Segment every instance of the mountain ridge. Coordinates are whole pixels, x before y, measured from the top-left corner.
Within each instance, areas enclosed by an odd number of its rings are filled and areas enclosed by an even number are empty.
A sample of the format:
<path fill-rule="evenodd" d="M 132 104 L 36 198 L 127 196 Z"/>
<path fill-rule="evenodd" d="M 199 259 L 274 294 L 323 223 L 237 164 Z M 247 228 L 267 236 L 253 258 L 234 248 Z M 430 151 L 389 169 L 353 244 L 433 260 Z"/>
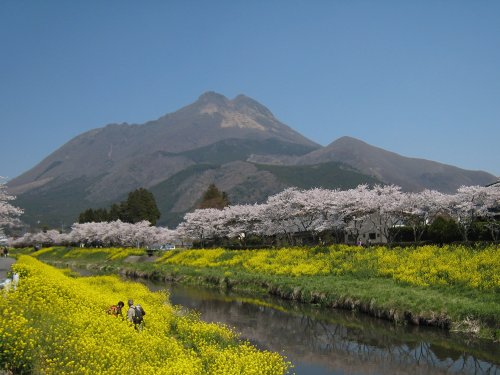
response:
<path fill-rule="evenodd" d="M 353 137 L 345 136 L 334 141 L 325 147 L 298 158 L 297 164 L 316 164 L 326 161 L 337 161 L 349 164 L 363 173 L 371 175 L 383 181 L 387 181 L 400 186 L 406 191 L 419 191 L 427 188 L 449 193 L 454 192 L 459 186 L 476 184 L 485 185 L 496 177 L 484 171 L 472 171 L 426 159 L 407 157 L 369 144 Z"/>
<path fill-rule="evenodd" d="M 289 186 L 315 186 L 320 183 L 326 188 L 345 188 L 357 183 L 395 183 L 407 190 L 430 188 L 445 191 L 456 189 L 461 184 L 486 184 L 497 179 L 486 172 L 469 171 L 424 159 L 409 158 L 376 147 L 351 137 L 342 137 L 324 147 L 308 139 L 277 119 L 267 107 L 244 95 L 238 95 L 233 100 L 214 92 L 205 92 L 194 102 L 175 111 L 143 124 L 111 124 L 84 132 L 64 144 L 28 171 L 7 183 L 10 192 L 18 196 L 18 205 L 25 209 L 27 222 L 51 222 L 76 220 L 79 208 L 94 208 L 122 200 L 127 193 L 139 187 L 151 189 L 158 196 L 171 201 L 161 202 L 163 221 L 172 225 L 186 212 L 192 209 L 206 187 L 211 183 L 220 184 L 219 188 L 228 192 L 232 203 L 259 202 Z M 175 194 L 161 189 L 176 190 Z M 258 167 L 265 164 L 276 167 Z M 184 188 L 179 189 L 175 181 Z"/>

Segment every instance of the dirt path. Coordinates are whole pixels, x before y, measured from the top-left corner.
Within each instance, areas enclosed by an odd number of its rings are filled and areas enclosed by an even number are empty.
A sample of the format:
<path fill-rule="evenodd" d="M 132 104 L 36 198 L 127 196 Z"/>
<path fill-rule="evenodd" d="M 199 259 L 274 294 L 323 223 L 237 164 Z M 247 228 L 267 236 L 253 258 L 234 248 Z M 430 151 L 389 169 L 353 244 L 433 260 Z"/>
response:
<path fill-rule="evenodd" d="M 7 272 L 9 271 L 12 264 L 15 263 L 15 259 L 10 257 L 5 257 L 1 256 L 0 259 L 0 280 L 7 278 Z"/>

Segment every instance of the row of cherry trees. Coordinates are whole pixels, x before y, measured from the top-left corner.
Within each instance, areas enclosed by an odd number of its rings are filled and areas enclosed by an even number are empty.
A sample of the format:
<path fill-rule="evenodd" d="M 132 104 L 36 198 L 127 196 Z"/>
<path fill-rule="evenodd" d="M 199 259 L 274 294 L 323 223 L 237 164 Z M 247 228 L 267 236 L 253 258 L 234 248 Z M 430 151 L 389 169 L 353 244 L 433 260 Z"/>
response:
<path fill-rule="evenodd" d="M 75 223 L 69 233 L 61 233 L 56 230 L 49 230 L 44 232 L 32 233 L 28 233 L 12 242 L 12 246 L 26 246 L 39 245 L 43 246 L 60 245 L 77 245 L 89 247 L 106 246 L 104 247 L 116 246 L 135 247 L 150 246 L 159 242 L 159 244 L 172 242 L 178 238 L 176 232 L 167 228 L 153 226 L 147 221 L 142 221 L 134 224 L 119 221 L 105 222 Z"/>
<path fill-rule="evenodd" d="M 392 241 L 396 229 L 404 225 L 412 228 L 415 241 L 419 241 L 427 225 L 438 215 L 445 215 L 455 220 L 461 231 L 463 238 L 467 241 L 473 222 L 478 219 L 485 221 L 493 240 L 498 241 L 500 229 L 497 217 L 500 204 L 500 191 L 499 187 L 463 186 L 454 194 L 445 194 L 431 190 L 414 193 L 402 192 L 400 187 L 392 185 L 371 187 L 361 185 L 356 188 L 348 190 L 311 189 L 305 190 L 290 188 L 270 197 L 262 204 L 233 205 L 220 209 L 198 209 L 185 215 L 184 220 L 175 230 L 150 226 L 147 221 L 134 224 L 124 223 L 120 221 L 96 223 L 74 224 L 70 233 L 62 234 L 54 230 L 33 234 L 29 233 L 12 243 L 17 246 L 37 244 L 77 244 L 111 246 L 148 246 L 161 243 L 195 241 L 203 243 L 208 240 L 219 239 L 238 239 L 243 242 L 250 236 L 271 237 L 284 237 L 292 241 L 295 234 L 304 232 L 318 238 L 325 233 L 332 233 L 338 238 L 348 235 L 356 240 L 363 229 L 369 226 L 379 232 L 388 242 Z"/>
<path fill-rule="evenodd" d="M 498 241 L 500 225 L 495 216 L 500 205 L 500 191 L 498 187 L 465 186 L 458 189 L 455 194 L 445 194 L 428 189 L 418 193 L 403 193 L 400 187 L 392 185 L 384 186 L 377 185 L 371 188 L 366 185 L 361 185 L 354 189 L 346 190 L 313 189 L 305 190 L 290 188 L 269 198 L 266 203 L 253 205 L 236 205 L 227 207 L 222 210 L 211 209 L 197 210 L 186 215 L 178 230 L 186 236 L 201 241 L 207 239 L 244 237 L 250 235 L 292 237 L 296 232 L 309 232 L 314 236 L 326 232 L 343 233 L 357 239 L 362 229 L 370 226 L 379 232 L 390 243 L 396 228 L 404 225 L 412 227 L 415 241 L 419 240 L 427 225 L 438 215 L 447 215 L 456 221 L 466 242 L 473 222 L 479 218 L 486 221 L 493 240 Z"/>

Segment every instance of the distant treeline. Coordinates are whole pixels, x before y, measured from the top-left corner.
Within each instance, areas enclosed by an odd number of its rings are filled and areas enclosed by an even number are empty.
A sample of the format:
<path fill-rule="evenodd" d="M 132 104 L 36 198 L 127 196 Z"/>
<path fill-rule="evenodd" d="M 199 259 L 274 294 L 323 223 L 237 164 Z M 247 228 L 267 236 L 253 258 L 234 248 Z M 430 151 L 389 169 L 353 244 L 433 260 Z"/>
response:
<path fill-rule="evenodd" d="M 99 222 L 109 222 L 119 220 L 128 223 L 137 223 L 147 219 L 154 226 L 160 217 L 160 212 L 158 208 L 153 194 L 144 188 L 140 188 L 129 193 L 127 199 L 117 204 L 113 204 L 109 209 L 103 208 L 94 209 L 90 208 L 79 214 L 78 223 Z"/>

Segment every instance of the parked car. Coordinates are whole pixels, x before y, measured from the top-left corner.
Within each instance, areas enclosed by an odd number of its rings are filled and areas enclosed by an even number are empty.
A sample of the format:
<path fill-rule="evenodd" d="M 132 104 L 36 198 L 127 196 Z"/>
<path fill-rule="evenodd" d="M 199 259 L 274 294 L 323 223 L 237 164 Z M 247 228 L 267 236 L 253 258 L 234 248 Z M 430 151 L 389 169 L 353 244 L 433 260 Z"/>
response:
<path fill-rule="evenodd" d="M 158 250 L 172 250 L 176 248 L 174 244 L 168 243 L 166 244 L 153 244 L 147 247 L 148 250 L 153 250 L 151 251 Z"/>
<path fill-rule="evenodd" d="M 172 250 L 176 248 L 174 244 L 167 243 L 169 244 L 165 244 L 161 246 L 161 249 L 164 250 Z"/>

